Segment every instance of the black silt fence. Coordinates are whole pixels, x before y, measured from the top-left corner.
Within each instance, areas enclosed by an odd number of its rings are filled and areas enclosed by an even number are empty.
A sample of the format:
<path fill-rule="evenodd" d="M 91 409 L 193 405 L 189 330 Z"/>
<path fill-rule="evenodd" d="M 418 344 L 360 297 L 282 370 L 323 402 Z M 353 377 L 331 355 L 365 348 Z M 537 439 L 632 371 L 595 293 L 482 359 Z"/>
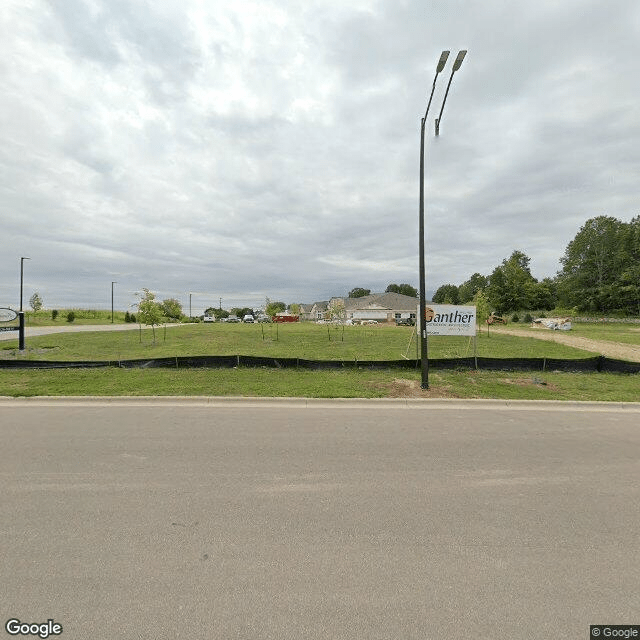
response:
<path fill-rule="evenodd" d="M 21 369 L 100 368 L 172 368 L 177 369 L 200 368 L 258 368 L 328 370 L 361 369 L 377 370 L 384 369 L 418 369 L 421 361 L 413 359 L 374 361 L 365 360 L 339 361 L 302 359 L 298 358 L 279 358 L 233 355 L 231 356 L 187 356 L 109 361 L 63 361 L 41 360 L 0 360 L 0 369 Z M 601 356 L 583 359 L 521 358 L 498 358 L 476 357 L 440 359 L 429 359 L 429 365 L 431 369 L 521 371 L 609 372 L 635 374 L 640 372 L 640 363 L 617 360 Z"/>

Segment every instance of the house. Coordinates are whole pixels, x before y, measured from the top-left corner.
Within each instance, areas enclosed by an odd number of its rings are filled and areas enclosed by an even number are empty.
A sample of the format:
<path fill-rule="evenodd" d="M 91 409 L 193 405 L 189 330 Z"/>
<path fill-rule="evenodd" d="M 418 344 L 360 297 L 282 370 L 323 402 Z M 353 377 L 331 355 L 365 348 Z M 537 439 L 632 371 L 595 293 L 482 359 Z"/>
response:
<path fill-rule="evenodd" d="M 374 320 L 378 322 L 393 322 L 400 318 L 416 318 L 417 313 L 418 299 L 398 293 L 378 293 L 358 298 L 338 297 L 332 297 L 330 301 L 315 302 L 311 305 L 301 305 L 300 319 L 314 321 L 328 319 L 331 314 L 331 310 L 339 310 L 340 319 L 353 322 L 359 322 L 365 320 Z"/>
<path fill-rule="evenodd" d="M 300 304 L 300 320 L 315 321 L 324 319 L 328 308 L 328 301 L 321 301 L 311 304 Z"/>
<path fill-rule="evenodd" d="M 353 321 L 374 320 L 378 322 L 393 322 L 397 319 L 404 318 L 416 318 L 419 299 L 396 293 L 389 292 L 387 293 L 372 294 L 358 298 L 343 298 L 345 307 L 345 319 Z"/>

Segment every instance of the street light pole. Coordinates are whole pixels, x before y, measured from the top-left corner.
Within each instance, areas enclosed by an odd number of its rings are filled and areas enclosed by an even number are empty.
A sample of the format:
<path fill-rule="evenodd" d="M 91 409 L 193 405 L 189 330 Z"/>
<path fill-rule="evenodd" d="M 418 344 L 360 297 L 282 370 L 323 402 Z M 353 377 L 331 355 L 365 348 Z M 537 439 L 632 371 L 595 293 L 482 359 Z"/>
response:
<path fill-rule="evenodd" d="M 189 307 L 190 313 L 189 312 L 190 321 L 192 318 L 192 306 L 191 308 L 192 293 L 189 293 Z"/>
<path fill-rule="evenodd" d="M 424 160 L 425 126 L 439 73 L 443 70 L 450 52 L 443 51 L 438 62 L 430 96 L 425 114 L 421 121 L 420 166 L 419 218 L 419 269 L 420 291 L 420 308 L 418 326 L 421 332 L 420 349 L 421 369 L 422 373 L 421 388 L 428 389 L 428 348 L 426 327 L 425 323 L 426 301 L 425 258 L 424 199 Z"/>
<path fill-rule="evenodd" d="M 117 282 L 112 280 L 111 285 L 111 323 L 114 323 L 114 286 Z"/>
<path fill-rule="evenodd" d="M 420 349 L 421 371 L 421 389 L 429 389 L 428 339 L 426 325 L 426 284 L 425 261 L 425 236 L 424 213 L 424 162 L 425 128 L 428 114 L 431 104 L 438 76 L 444 68 L 450 52 L 443 51 L 438 62 L 430 96 L 425 114 L 421 121 L 420 168 L 419 215 L 419 258 L 420 300 L 420 317 L 417 325 L 421 332 Z M 458 70 L 466 54 L 466 50 L 459 52 L 454 64 L 438 119 L 436 121 L 436 136 L 439 132 L 439 123 L 454 72 Z"/>
<path fill-rule="evenodd" d="M 32 258 L 26 257 L 21 257 L 20 283 L 20 312 L 24 311 L 23 310 L 23 266 L 24 260 L 28 260 Z"/>

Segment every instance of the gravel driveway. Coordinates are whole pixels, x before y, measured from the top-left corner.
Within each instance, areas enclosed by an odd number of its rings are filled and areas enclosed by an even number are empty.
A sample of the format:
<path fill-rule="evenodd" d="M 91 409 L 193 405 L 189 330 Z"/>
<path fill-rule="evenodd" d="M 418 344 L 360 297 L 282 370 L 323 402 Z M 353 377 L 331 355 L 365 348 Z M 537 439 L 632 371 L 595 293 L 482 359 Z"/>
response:
<path fill-rule="evenodd" d="M 538 339 L 552 341 L 592 352 L 612 358 L 632 362 L 640 362 L 640 345 L 635 345 L 624 343 L 596 340 L 572 335 L 568 332 L 543 329 L 531 331 L 499 327 L 492 330 L 511 335 Z"/>

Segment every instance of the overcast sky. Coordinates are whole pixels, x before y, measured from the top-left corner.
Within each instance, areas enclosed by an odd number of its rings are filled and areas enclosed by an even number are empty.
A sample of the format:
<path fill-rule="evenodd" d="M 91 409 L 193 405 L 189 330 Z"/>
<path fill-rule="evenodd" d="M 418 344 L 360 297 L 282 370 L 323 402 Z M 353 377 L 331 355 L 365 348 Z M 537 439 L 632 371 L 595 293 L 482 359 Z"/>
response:
<path fill-rule="evenodd" d="M 115 280 L 115 307 L 123 310 L 136 301 L 134 293 L 147 286 L 161 298 L 176 297 L 195 314 L 210 305 L 259 307 L 267 297 L 289 303 L 322 300 L 359 286 L 380 292 L 391 282 L 418 285 L 418 215 L 420 127 L 441 50 L 453 52 L 438 83 L 427 126 L 426 175 L 427 289 L 432 292 L 443 283 L 460 284 L 476 271 L 487 275 L 516 248 L 528 254 L 535 278 L 554 276 L 565 248 L 588 218 L 605 214 L 627 221 L 640 213 L 640 2 L 633 0 L 189 0 L 2 0 L 0 7 L 0 306 L 19 306 L 20 257 L 25 256 L 24 303 L 38 290 L 47 307 L 111 308 L 111 282 Z M 457 50 L 469 51 L 451 86 L 438 139 L 433 130 Z"/>

